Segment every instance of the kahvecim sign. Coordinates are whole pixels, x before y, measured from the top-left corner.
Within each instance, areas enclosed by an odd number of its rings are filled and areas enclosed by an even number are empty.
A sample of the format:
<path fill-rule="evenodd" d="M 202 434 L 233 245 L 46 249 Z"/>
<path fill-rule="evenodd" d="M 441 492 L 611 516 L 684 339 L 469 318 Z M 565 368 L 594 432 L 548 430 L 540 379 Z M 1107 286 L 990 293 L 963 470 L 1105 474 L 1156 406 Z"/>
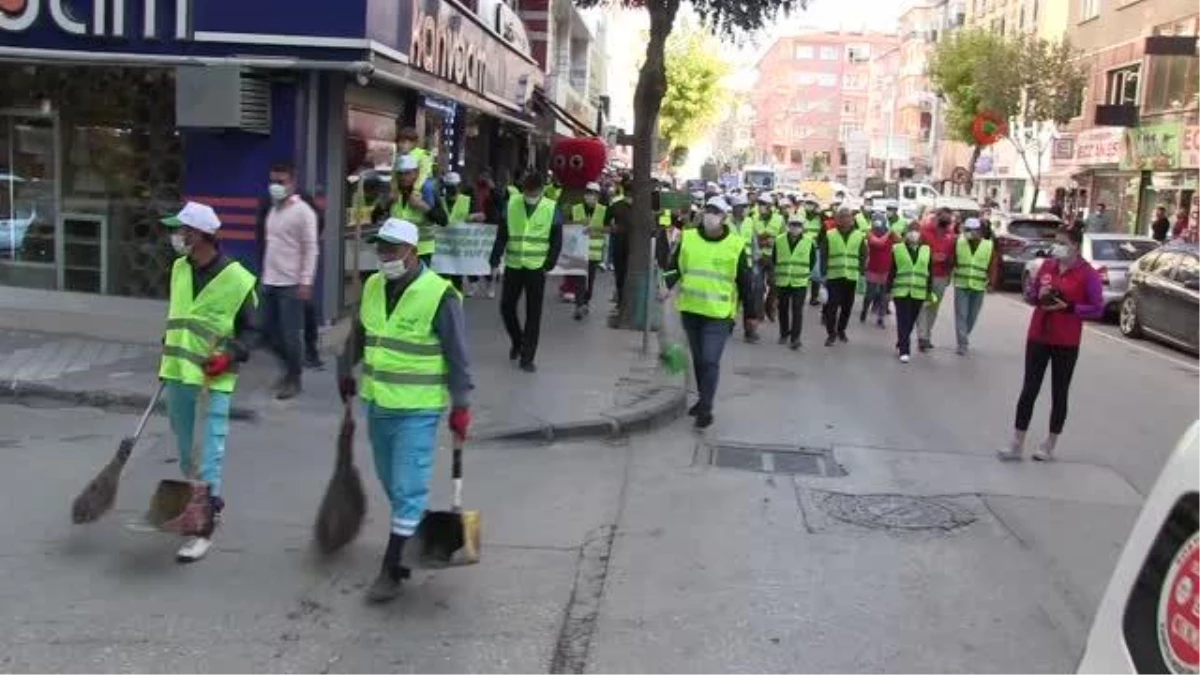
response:
<path fill-rule="evenodd" d="M 412 64 L 418 68 L 478 93 L 485 93 L 487 69 L 485 47 L 482 41 L 465 36 L 462 26 L 467 20 L 460 16 L 447 11 L 445 5 L 438 3 L 435 10 L 427 13 L 421 10 L 424 3 L 417 1 L 414 5 L 413 30 L 409 57 Z"/>
<path fill-rule="evenodd" d="M 113 38 L 124 38 L 130 35 L 130 27 L 127 21 L 127 4 L 143 3 L 141 34 L 143 38 L 158 38 L 158 7 L 161 2 L 174 2 L 176 20 L 173 37 L 178 40 L 188 39 L 192 0 L 111 0 L 91 0 L 90 22 L 79 19 L 77 6 L 87 4 L 87 0 L 0 0 L 0 31 L 19 33 L 24 32 L 34 26 L 45 16 L 62 31 L 71 35 Z"/>

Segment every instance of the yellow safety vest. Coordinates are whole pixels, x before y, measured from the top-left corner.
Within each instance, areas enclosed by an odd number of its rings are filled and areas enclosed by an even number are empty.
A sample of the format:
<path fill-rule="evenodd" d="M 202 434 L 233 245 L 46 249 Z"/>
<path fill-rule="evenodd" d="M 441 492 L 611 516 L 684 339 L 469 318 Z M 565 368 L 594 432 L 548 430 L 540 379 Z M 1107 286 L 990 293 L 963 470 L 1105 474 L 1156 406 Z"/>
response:
<path fill-rule="evenodd" d="M 668 210 L 665 209 L 659 212 L 658 223 L 663 229 L 669 229 L 673 224 L 672 213 Z"/>
<path fill-rule="evenodd" d="M 814 243 L 814 238 L 806 234 L 800 236 L 794 249 L 789 247 L 788 235 L 785 233 L 776 238 L 776 253 L 775 282 L 778 287 L 785 288 L 801 288 L 809 286 L 811 271 L 811 256 Z"/>
<path fill-rule="evenodd" d="M 594 207 L 590 222 L 588 221 L 584 204 L 575 204 L 572 209 L 572 222 L 588 225 L 589 245 L 589 261 L 599 262 L 603 260 L 604 240 L 604 224 L 606 216 L 606 206 L 598 204 Z"/>
<path fill-rule="evenodd" d="M 752 237 L 754 237 L 754 223 L 749 216 L 743 218 L 741 224 L 735 223 L 731 218 L 726 221 L 731 230 L 740 236 L 745 243 L 745 251 L 748 255 L 752 253 Z"/>
<path fill-rule="evenodd" d="M 363 184 L 363 178 L 360 176 L 359 180 L 351 199 L 351 204 L 347 214 L 346 226 L 352 226 L 356 225 L 367 226 L 371 225 L 373 208 L 366 203 L 365 190 Z"/>
<path fill-rule="evenodd" d="M 433 255 L 436 247 L 434 226 L 428 219 L 426 214 L 410 206 L 412 196 L 421 195 L 421 184 L 415 184 L 409 197 L 409 203 L 405 203 L 398 195 L 391 207 L 391 216 L 405 220 L 417 225 L 419 234 L 418 249 L 418 255 Z"/>
<path fill-rule="evenodd" d="M 766 245 L 762 247 L 764 253 L 768 255 L 773 253 L 774 241 L 777 236 L 782 233 L 785 227 L 782 215 L 778 211 L 773 211 L 769 218 L 764 220 L 760 214 L 756 212 L 753 222 L 753 228 L 756 236 L 765 234 L 769 236 L 769 241 Z"/>
<path fill-rule="evenodd" d="M 869 218 L 861 212 L 855 213 L 855 222 L 859 230 L 863 232 L 864 234 L 870 230 L 871 226 L 871 222 Z"/>
<path fill-rule="evenodd" d="M 928 281 L 930 272 L 931 249 L 927 244 L 919 247 L 916 261 L 913 260 L 906 244 L 901 243 L 893 245 L 893 257 L 896 268 L 896 273 L 892 291 L 893 298 L 912 298 L 918 300 L 925 300 L 927 296 Z"/>
<path fill-rule="evenodd" d="M 823 226 L 822 220 L 819 215 L 817 215 L 810 218 L 806 219 L 804 225 L 805 233 L 815 236 L 819 234 Z"/>
<path fill-rule="evenodd" d="M 554 185 L 550 185 L 544 188 L 544 196 L 550 200 L 557 201 L 561 195 L 562 191 L 561 187 Z"/>
<path fill-rule="evenodd" d="M 522 194 L 510 198 L 507 208 L 507 218 L 508 236 L 505 257 L 506 267 L 516 269 L 542 269 L 547 262 L 550 237 L 556 205 L 554 201 L 544 198 L 540 200 L 532 215 L 527 217 L 527 208 Z"/>
<path fill-rule="evenodd" d="M 683 232 L 679 254 L 680 291 L 676 306 L 681 311 L 717 319 L 731 319 L 735 316 L 738 300 L 736 282 L 739 260 L 744 250 L 744 243 L 738 235 L 730 231 L 723 240 L 712 242 L 704 239 L 698 230 L 690 229 Z"/>
<path fill-rule="evenodd" d="M 433 154 L 424 148 L 415 147 L 408 154 L 415 158 L 418 164 L 418 173 L 415 185 L 419 186 L 423 186 L 427 180 L 433 176 Z M 395 192 L 399 187 L 398 181 L 399 171 L 393 170 L 393 174 L 391 182 L 392 191 Z M 396 155 L 396 160 L 397 166 L 401 155 Z"/>
<path fill-rule="evenodd" d="M 506 188 L 509 197 L 518 196 L 522 194 L 521 190 L 515 186 L 510 184 Z"/>
<path fill-rule="evenodd" d="M 827 279 L 839 279 L 843 278 L 853 281 L 857 281 L 859 277 L 861 248 L 864 240 L 864 233 L 858 229 L 853 231 L 845 238 L 838 229 L 826 231 L 829 257 Z"/>
<path fill-rule="evenodd" d="M 470 204 L 471 200 L 469 196 L 464 194 L 457 194 L 454 198 L 453 204 L 448 207 L 443 197 L 443 208 L 446 212 L 448 217 L 448 223 L 453 224 L 465 223 L 470 214 Z"/>
<path fill-rule="evenodd" d="M 197 295 L 193 290 L 193 270 L 186 257 L 181 255 L 172 266 L 169 306 L 159 372 L 160 378 L 192 385 L 202 385 L 206 378 L 202 366 L 222 341 L 233 336 L 235 318 L 247 296 L 255 291 L 256 277 L 237 262 L 231 262 L 204 286 Z M 237 378 L 236 373 L 228 372 L 210 380 L 210 390 L 229 393 L 235 390 Z M 257 294 L 251 299 L 257 307 Z"/>
<path fill-rule="evenodd" d="M 422 270 L 403 292 L 394 310 L 388 314 L 385 277 L 378 272 L 370 276 L 364 284 L 360 311 L 365 337 L 361 398 L 385 409 L 404 410 L 441 410 L 449 404 L 448 363 L 433 328 L 433 322 L 447 289 L 451 287 L 448 281 L 427 268 Z"/>
<path fill-rule="evenodd" d="M 901 236 L 907 231 L 908 223 L 902 216 L 898 216 L 895 222 L 890 223 L 890 231 Z"/>
<path fill-rule="evenodd" d="M 960 236 L 956 244 L 956 265 L 954 271 L 954 282 L 956 287 L 974 291 L 983 291 L 987 288 L 990 264 L 993 250 L 993 241 L 985 239 L 981 239 L 973 253 L 965 237 Z"/>

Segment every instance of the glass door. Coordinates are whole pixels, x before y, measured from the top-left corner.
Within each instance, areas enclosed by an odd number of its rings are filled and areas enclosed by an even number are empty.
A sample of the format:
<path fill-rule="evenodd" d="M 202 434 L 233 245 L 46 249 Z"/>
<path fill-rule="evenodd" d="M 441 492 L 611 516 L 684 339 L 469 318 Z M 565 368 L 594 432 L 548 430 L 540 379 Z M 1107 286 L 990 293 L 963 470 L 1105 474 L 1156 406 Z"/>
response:
<path fill-rule="evenodd" d="M 60 256 L 58 250 L 58 209 L 59 199 L 57 126 L 55 117 L 36 112 L 0 109 L 0 284 L 36 288 L 55 289 L 59 287 L 57 261 Z"/>

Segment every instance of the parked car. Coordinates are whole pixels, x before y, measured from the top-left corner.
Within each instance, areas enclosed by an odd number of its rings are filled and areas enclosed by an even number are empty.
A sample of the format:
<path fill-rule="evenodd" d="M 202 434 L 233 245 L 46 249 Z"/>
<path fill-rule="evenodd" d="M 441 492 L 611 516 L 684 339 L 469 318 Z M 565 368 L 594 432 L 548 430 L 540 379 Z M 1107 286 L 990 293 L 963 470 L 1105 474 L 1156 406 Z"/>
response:
<path fill-rule="evenodd" d="M 1096 613 L 1077 671 L 1081 673 L 1195 673 L 1197 669 L 1197 596 L 1200 592 L 1197 574 L 1197 558 L 1200 547 L 1200 499 L 1195 478 L 1200 470 L 1200 423 L 1193 423 L 1178 443 L 1161 472 L 1146 501 L 1124 547 Z"/>
<path fill-rule="evenodd" d="M 958 222 L 965 222 L 966 218 L 979 217 L 982 209 L 979 203 L 973 199 L 965 197 L 949 196 L 943 196 L 935 199 L 933 203 L 933 209 L 948 209 L 958 217 Z"/>
<path fill-rule="evenodd" d="M 1158 242 L 1146 236 L 1103 233 L 1085 233 L 1081 247 L 1081 254 L 1098 272 L 1104 285 L 1103 293 L 1106 316 L 1116 316 L 1129 285 L 1129 268 L 1140 258 L 1159 246 Z M 1032 279 L 1037 273 L 1044 258 L 1051 255 L 1053 246 L 1048 242 L 1028 244 L 1027 248 L 1035 250 L 1033 258 L 1026 262 L 1021 279 L 1022 289 L 1028 289 Z"/>
<path fill-rule="evenodd" d="M 1021 287 L 1023 273 L 1028 262 L 1036 257 L 1037 252 L 1046 250 L 1064 224 L 1055 216 L 1048 214 L 994 214 L 991 223 L 993 240 L 1001 255 L 1001 288 Z"/>
<path fill-rule="evenodd" d="M 1200 351 L 1200 325 L 1200 251 L 1195 244 L 1170 244 L 1153 251 L 1139 259 L 1130 269 L 1129 288 L 1122 299 L 1119 322 L 1121 332 L 1128 337 L 1135 338 L 1145 335 L 1196 352 Z"/>

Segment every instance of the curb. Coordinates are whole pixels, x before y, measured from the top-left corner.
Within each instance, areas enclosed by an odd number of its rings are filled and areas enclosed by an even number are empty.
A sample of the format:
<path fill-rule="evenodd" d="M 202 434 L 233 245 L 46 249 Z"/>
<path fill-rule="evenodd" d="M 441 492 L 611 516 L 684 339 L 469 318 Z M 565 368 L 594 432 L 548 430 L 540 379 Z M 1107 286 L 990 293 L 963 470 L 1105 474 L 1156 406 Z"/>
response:
<path fill-rule="evenodd" d="M 141 413 L 150 402 L 150 395 L 137 393 L 102 390 L 71 390 L 30 381 L 7 381 L 0 386 L 0 403 L 19 404 L 28 404 L 37 400 L 59 402 L 81 407 L 93 407 L 108 411 L 130 413 Z M 230 418 L 242 421 L 257 421 L 259 417 L 258 410 L 234 404 L 230 412 Z M 160 401 L 156 407 L 156 412 L 163 413 L 165 409 L 165 401 Z"/>
<path fill-rule="evenodd" d="M 526 424 L 492 429 L 476 435 L 475 439 L 482 441 L 513 440 L 530 440 L 548 443 L 556 441 L 595 438 L 609 439 L 628 435 L 637 432 L 647 432 L 670 423 L 684 414 L 686 407 L 686 387 L 673 385 L 660 385 L 653 388 L 650 394 L 635 405 L 611 409 L 592 417 L 539 424 Z"/>

